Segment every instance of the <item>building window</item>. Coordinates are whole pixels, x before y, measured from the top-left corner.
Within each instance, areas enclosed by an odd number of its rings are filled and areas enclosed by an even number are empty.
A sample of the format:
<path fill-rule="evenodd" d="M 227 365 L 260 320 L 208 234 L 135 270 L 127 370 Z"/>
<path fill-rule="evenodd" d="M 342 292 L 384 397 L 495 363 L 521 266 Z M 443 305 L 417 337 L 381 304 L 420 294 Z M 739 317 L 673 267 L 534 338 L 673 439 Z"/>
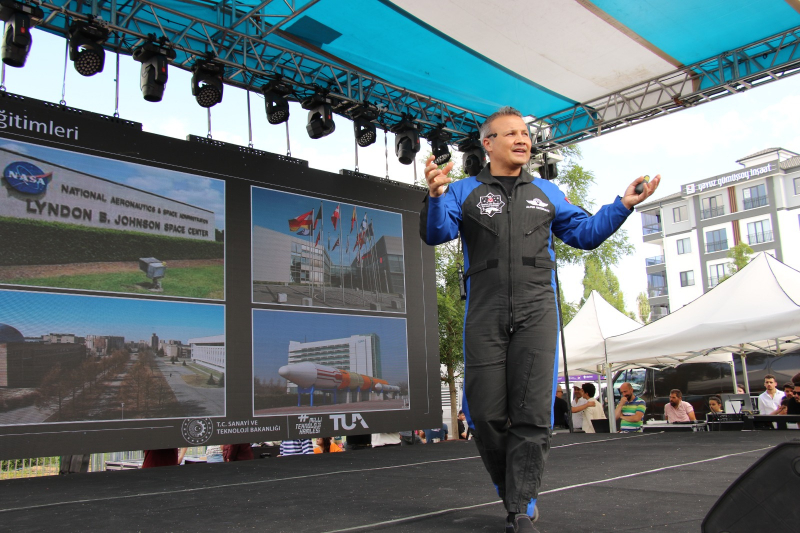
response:
<path fill-rule="evenodd" d="M 710 253 L 729 249 L 727 240 L 726 229 L 722 227 L 722 229 L 706 232 L 706 253 Z"/>
<path fill-rule="evenodd" d="M 665 272 L 659 272 L 655 273 L 647 274 L 648 296 L 651 298 L 663 296 L 667 296 L 668 294 L 666 282 Z"/>
<path fill-rule="evenodd" d="M 794 194 L 796 195 L 800 195 L 800 177 L 794 179 Z"/>
<path fill-rule="evenodd" d="M 673 216 L 674 222 L 681 222 L 687 220 L 688 216 L 687 215 L 687 206 L 683 205 L 685 206 L 681 206 L 673 208 Z"/>
<path fill-rule="evenodd" d="M 642 213 L 643 235 L 647 235 L 660 232 L 662 231 L 661 225 L 660 214 L 659 212 L 646 212 Z"/>
<path fill-rule="evenodd" d="M 713 287 L 719 284 L 725 276 L 727 271 L 726 264 L 722 263 L 724 264 L 709 265 L 709 288 Z"/>
<path fill-rule="evenodd" d="M 773 241 L 773 235 L 770 219 L 766 219 L 760 221 L 749 223 L 747 225 L 748 241 L 750 245 Z"/>
<path fill-rule="evenodd" d="M 725 211 L 721 195 L 701 199 L 702 210 L 701 211 L 701 220 L 724 215 Z"/>
<path fill-rule="evenodd" d="M 744 209 L 745 210 L 751 209 L 768 205 L 765 184 L 760 184 L 755 186 L 743 189 Z"/>
<path fill-rule="evenodd" d="M 679 255 L 686 254 L 691 252 L 691 243 L 689 238 L 685 238 L 677 240 L 677 252 Z"/>
<path fill-rule="evenodd" d="M 693 271 L 686 271 L 684 272 L 680 272 L 680 279 L 681 287 L 692 286 L 695 284 L 694 279 Z"/>

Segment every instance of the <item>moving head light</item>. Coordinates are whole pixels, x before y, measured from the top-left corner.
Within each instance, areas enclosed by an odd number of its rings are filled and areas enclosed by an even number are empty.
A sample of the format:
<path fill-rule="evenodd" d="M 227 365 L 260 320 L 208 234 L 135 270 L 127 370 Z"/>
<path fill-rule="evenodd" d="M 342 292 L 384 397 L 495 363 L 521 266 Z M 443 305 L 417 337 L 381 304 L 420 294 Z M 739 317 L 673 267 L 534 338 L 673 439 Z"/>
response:
<path fill-rule="evenodd" d="M 482 170 L 486 163 L 484 151 L 481 142 L 474 134 L 459 143 L 457 147 L 459 151 L 463 153 L 463 169 L 467 176 L 476 176 Z"/>
<path fill-rule="evenodd" d="M 40 22 L 44 15 L 42 9 L 36 6 L 31 6 L 15 0 L 0 0 L 0 19 L 6 23 L 0 55 L 4 63 L 12 67 L 19 68 L 24 66 L 32 43 L 31 28 Z"/>
<path fill-rule="evenodd" d="M 391 131 L 396 134 L 395 141 L 395 152 L 398 159 L 401 164 L 408 165 L 412 164 L 415 156 L 420 151 L 420 143 L 419 132 L 416 125 L 411 121 L 409 117 L 404 117 L 403 120 L 391 128 Z"/>
<path fill-rule="evenodd" d="M 222 79 L 224 71 L 224 67 L 209 60 L 197 60 L 192 67 L 193 74 L 192 79 L 192 93 L 195 97 L 197 102 L 201 107 L 208 108 L 212 107 L 222 101 L 224 85 Z"/>
<path fill-rule="evenodd" d="M 292 92 L 291 87 L 286 83 L 278 79 L 271 81 L 266 85 L 261 88 L 265 98 L 265 106 L 267 118 L 270 124 L 275 125 L 288 121 L 290 114 L 289 102 L 286 97 Z"/>
<path fill-rule="evenodd" d="M 332 112 L 330 100 L 320 93 L 316 93 L 303 101 L 301 105 L 305 109 L 309 111 L 308 118 L 308 122 L 306 127 L 308 134 L 311 139 L 318 139 L 328 135 L 335 131 L 335 124 L 332 117 Z"/>
<path fill-rule="evenodd" d="M 140 87 L 145 100 L 151 102 L 158 102 L 162 100 L 168 77 L 168 60 L 176 59 L 176 52 L 171 48 L 165 46 L 166 39 L 162 38 L 159 45 L 154 42 L 149 42 L 134 50 L 133 55 L 134 60 L 142 63 L 140 74 Z"/>
<path fill-rule="evenodd" d="M 76 21 L 69 27 L 69 57 L 78 73 L 87 77 L 92 76 L 102 71 L 104 67 L 105 51 L 102 46 L 109 34 L 109 29 L 93 22 Z"/>

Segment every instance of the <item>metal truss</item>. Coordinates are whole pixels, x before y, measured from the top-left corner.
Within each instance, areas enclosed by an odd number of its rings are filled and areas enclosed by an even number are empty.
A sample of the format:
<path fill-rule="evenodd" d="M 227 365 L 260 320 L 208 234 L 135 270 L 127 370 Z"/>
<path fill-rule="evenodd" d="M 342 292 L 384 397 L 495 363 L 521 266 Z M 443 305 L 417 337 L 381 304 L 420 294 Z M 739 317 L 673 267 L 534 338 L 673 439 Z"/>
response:
<path fill-rule="evenodd" d="M 94 19 L 110 29 L 111 34 L 104 47 L 130 56 L 135 48 L 154 38 L 165 37 L 177 55 L 173 65 L 189 71 L 196 60 L 212 58 L 225 67 L 224 83 L 257 92 L 271 80 L 279 77 L 294 88 L 289 98 L 300 102 L 317 92 L 323 92 L 332 103 L 334 112 L 346 116 L 357 106 L 367 104 L 381 111 L 375 122 L 384 129 L 390 128 L 408 116 L 426 133 L 440 125 L 458 141 L 478 129 L 485 116 L 392 84 L 341 60 L 280 29 L 298 17 L 320 0 L 265 0 L 254 6 L 252 2 L 237 1 L 177 0 L 168 3 L 149 0 L 42 0 L 37 2 L 46 14 L 39 27 L 67 38 L 67 29 L 72 21 Z M 275 44 L 278 40 L 298 48 Z"/>
<path fill-rule="evenodd" d="M 747 90 L 800 72 L 800 26 L 749 45 L 679 69 L 673 72 L 623 90 L 577 105 L 572 108 L 542 117 L 534 117 L 529 126 L 534 137 L 534 149 L 545 152 L 647 121 L 665 115 Z"/>

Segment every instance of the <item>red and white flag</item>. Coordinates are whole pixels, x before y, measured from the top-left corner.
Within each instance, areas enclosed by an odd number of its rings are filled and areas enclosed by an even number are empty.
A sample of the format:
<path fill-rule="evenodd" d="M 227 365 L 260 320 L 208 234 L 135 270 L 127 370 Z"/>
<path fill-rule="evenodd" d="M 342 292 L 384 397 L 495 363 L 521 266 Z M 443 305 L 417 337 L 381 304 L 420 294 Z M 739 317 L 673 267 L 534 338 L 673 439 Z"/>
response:
<path fill-rule="evenodd" d="M 337 206 L 334 212 L 331 217 L 331 220 L 335 231 L 337 229 L 337 225 L 340 218 L 340 205 L 337 205 Z"/>

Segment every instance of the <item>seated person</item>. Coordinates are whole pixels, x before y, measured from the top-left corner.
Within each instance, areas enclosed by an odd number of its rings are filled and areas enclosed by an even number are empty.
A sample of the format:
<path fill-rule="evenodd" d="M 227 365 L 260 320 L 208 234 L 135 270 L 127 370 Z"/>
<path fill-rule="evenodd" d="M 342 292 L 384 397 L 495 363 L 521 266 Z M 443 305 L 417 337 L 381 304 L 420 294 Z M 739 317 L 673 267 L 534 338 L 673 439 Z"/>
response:
<path fill-rule="evenodd" d="M 324 453 L 330 453 L 343 452 L 344 450 L 339 446 L 335 443 L 331 437 L 326 437 L 324 438 L 318 438 L 316 441 L 317 446 L 313 450 L 315 454 Z"/>
<path fill-rule="evenodd" d="M 722 404 L 722 401 L 720 397 L 715 395 L 710 397 L 708 401 L 709 408 L 711 413 L 722 413 L 724 412 Z"/>
<path fill-rule="evenodd" d="M 696 421 L 696 417 L 692 405 L 682 400 L 682 392 L 678 389 L 674 389 L 670 391 L 670 399 L 669 403 L 665 405 L 664 411 L 665 417 L 669 423 L 692 422 Z"/>

